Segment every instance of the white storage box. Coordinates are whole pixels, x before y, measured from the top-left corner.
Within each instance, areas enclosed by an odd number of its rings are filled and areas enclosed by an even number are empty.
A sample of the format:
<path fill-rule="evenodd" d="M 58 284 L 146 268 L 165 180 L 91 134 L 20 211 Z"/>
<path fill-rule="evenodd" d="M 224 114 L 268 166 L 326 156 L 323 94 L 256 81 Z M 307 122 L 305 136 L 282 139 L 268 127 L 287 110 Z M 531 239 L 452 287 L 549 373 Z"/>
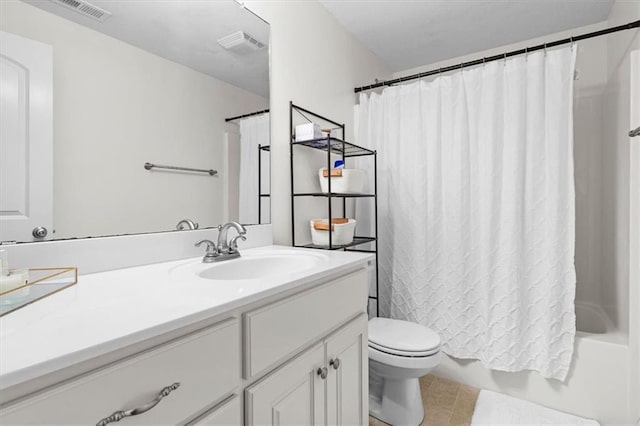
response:
<path fill-rule="evenodd" d="M 348 223 L 332 223 L 331 230 L 332 246 L 336 246 L 348 244 L 353 241 L 356 224 L 356 219 L 348 219 Z M 312 219 L 310 222 L 310 226 L 313 244 L 325 247 L 329 247 L 329 242 L 328 219 Z M 319 230 L 313 225 L 317 222 L 321 224 L 328 230 Z"/>
<path fill-rule="evenodd" d="M 321 129 L 319 125 L 315 123 L 308 123 L 304 124 L 298 125 L 295 128 L 295 138 L 296 142 L 305 141 L 307 140 L 318 139 L 322 137 Z"/>
<path fill-rule="evenodd" d="M 331 184 L 331 189 L 333 193 L 362 193 L 364 187 L 365 175 L 365 171 L 361 169 L 332 169 Z M 321 168 L 318 173 L 322 193 L 328 193 L 328 177 L 323 176 L 327 169 L 325 168 Z M 341 176 L 335 176 L 334 171 L 341 171 Z"/>

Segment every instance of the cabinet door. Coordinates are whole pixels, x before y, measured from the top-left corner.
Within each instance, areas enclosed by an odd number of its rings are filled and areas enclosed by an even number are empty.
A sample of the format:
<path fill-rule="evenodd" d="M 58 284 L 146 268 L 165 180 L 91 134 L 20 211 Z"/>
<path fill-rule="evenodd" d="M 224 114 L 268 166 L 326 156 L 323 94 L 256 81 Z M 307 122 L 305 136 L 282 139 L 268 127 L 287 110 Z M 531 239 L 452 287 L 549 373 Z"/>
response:
<path fill-rule="evenodd" d="M 247 426 L 256 425 L 287 425 L 296 426 L 325 424 L 325 379 L 317 373 L 324 368 L 324 348 L 322 344 L 318 344 L 291 361 L 245 391 L 246 422 Z"/>
<path fill-rule="evenodd" d="M 367 333 L 368 327 L 367 314 L 362 314 L 326 340 L 327 361 L 328 365 L 327 390 L 327 425 L 366 425 L 368 421 L 368 370 Z"/>

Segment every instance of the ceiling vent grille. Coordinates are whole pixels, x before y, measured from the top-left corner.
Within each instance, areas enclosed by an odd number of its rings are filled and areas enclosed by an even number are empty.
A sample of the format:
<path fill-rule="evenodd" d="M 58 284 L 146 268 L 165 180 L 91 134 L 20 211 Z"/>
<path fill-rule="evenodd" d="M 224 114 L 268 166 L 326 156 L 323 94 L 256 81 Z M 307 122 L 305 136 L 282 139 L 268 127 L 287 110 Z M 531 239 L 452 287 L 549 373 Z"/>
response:
<path fill-rule="evenodd" d="M 217 41 L 223 48 L 242 54 L 249 53 L 264 48 L 266 45 L 243 31 L 238 31 L 217 40 Z"/>
<path fill-rule="evenodd" d="M 52 2 L 58 4 L 75 11 L 85 16 L 101 22 L 105 21 L 107 19 L 112 16 L 112 13 L 91 4 L 86 1 L 82 0 L 49 0 Z"/>

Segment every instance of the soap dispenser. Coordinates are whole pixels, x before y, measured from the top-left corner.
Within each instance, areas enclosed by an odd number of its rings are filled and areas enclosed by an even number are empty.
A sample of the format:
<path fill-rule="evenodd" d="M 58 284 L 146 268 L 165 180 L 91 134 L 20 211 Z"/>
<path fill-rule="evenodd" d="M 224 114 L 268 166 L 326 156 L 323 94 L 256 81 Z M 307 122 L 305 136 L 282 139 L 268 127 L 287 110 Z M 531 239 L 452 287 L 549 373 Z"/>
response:
<path fill-rule="evenodd" d="M 12 297 L 23 297 L 29 294 L 29 289 L 25 288 L 14 292 L 15 289 L 24 286 L 28 284 L 28 272 L 26 269 L 12 270 L 9 269 L 8 255 L 5 250 L 0 250 L 0 295 L 4 295 L 10 292 Z"/>

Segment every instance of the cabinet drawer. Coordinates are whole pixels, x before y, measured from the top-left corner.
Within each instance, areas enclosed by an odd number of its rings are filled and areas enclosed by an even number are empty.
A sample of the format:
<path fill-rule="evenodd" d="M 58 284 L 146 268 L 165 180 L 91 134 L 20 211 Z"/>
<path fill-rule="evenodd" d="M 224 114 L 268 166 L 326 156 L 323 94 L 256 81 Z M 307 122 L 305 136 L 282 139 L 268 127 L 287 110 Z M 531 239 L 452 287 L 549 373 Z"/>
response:
<path fill-rule="evenodd" d="M 239 397 L 235 395 L 234 396 L 215 407 L 188 425 L 189 426 L 238 426 L 242 425 L 242 414 Z"/>
<path fill-rule="evenodd" d="M 231 319 L 188 336 L 153 349 L 69 382 L 7 407 L 0 411 L 0 424 L 5 425 L 27 424 L 88 425 L 94 424 L 120 410 L 127 410 L 143 406 L 156 398 L 162 389 L 175 383 L 179 383 L 178 387 L 167 395 L 154 407 L 145 413 L 123 419 L 119 424 L 128 425 L 140 424 L 151 425 L 178 424 L 217 400 L 232 392 L 240 380 L 240 358 L 239 323 L 237 319 Z"/>
<path fill-rule="evenodd" d="M 367 296 L 366 283 L 366 273 L 364 269 L 313 289 L 245 314 L 244 331 L 246 350 L 245 377 L 249 378 L 282 360 L 288 355 L 320 337 L 326 332 L 366 309 Z"/>

